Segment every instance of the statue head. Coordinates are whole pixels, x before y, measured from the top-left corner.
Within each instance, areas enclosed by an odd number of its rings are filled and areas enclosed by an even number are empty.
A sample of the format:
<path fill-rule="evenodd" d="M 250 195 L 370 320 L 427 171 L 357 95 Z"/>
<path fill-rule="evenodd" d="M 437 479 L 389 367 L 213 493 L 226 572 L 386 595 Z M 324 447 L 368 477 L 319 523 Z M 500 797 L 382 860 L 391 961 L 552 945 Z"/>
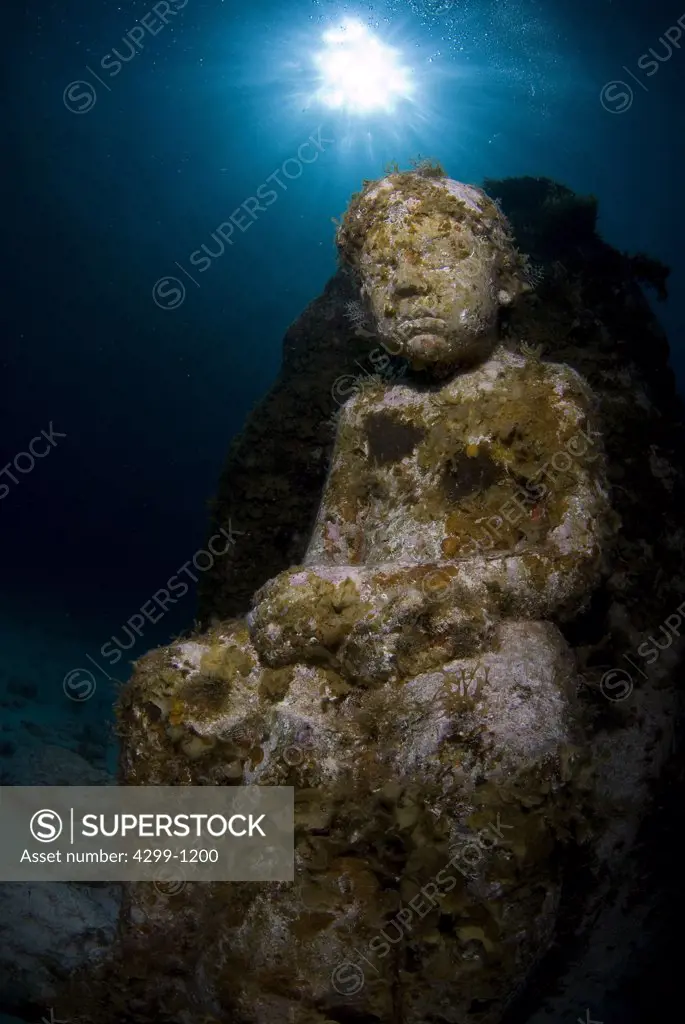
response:
<path fill-rule="evenodd" d="M 508 222 L 495 203 L 479 189 L 421 170 L 394 174 L 369 183 L 353 199 L 339 226 L 336 239 L 343 260 L 357 272 L 365 305 L 387 350 L 424 366 L 472 362 L 488 356 L 495 344 L 500 308 L 511 303 L 523 286 L 522 258 L 513 245 Z"/>

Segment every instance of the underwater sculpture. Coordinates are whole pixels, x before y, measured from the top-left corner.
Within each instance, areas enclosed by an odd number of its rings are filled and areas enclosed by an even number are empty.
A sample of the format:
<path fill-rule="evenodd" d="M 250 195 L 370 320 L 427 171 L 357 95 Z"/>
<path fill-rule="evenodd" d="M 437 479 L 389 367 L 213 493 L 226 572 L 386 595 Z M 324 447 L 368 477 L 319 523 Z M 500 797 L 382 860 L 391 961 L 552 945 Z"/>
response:
<path fill-rule="evenodd" d="M 500 316 L 525 290 L 525 270 L 500 210 L 480 190 L 414 172 L 369 183 L 351 205 L 337 233 L 341 254 L 378 338 L 389 352 L 409 358 L 416 372 L 406 384 L 370 383 L 341 409 L 323 497 L 303 560 L 260 586 L 247 619 L 218 619 L 207 632 L 142 658 L 120 704 L 123 781 L 129 784 L 287 784 L 296 786 L 296 883 L 190 885 L 171 901 L 148 885 L 130 886 L 122 924 L 127 968 L 108 982 L 108 1007 L 98 1004 L 99 1019 L 185 1021 L 193 1015 L 240 1024 L 325 1024 L 333 1021 L 495 1023 L 548 947 L 554 931 L 568 849 L 590 843 L 605 865 L 626 837 L 610 818 L 631 801 L 609 778 L 597 784 L 598 757 L 620 759 L 625 749 L 596 731 L 578 689 L 577 655 L 560 629 L 586 612 L 595 591 L 612 572 L 618 522 L 611 507 L 598 401 L 584 379 L 567 364 L 542 361 L 536 343 L 514 353 L 502 342 Z M 647 701 L 647 745 L 667 722 L 668 696 Z"/>

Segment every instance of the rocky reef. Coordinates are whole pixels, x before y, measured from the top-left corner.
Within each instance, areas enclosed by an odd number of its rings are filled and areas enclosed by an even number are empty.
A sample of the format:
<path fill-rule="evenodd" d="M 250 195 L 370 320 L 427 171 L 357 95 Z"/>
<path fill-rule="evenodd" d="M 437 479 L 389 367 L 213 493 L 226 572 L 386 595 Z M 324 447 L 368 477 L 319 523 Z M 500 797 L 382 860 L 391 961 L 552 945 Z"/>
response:
<path fill-rule="evenodd" d="M 286 336 L 282 374 L 232 446 L 215 502 L 212 528 L 238 523 L 244 536 L 204 583 L 201 630 L 140 659 L 118 705 L 122 785 L 294 785 L 296 877 L 294 883 L 189 883 L 172 896 L 147 883 L 127 886 L 117 942 L 106 961 L 75 974 L 59 1005 L 83 1022 L 294 1024 L 497 1024 L 536 977 L 535 969 L 564 934 L 590 935 L 590 921 L 631 866 L 631 852 L 671 753 L 678 705 L 676 648 L 685 611 L 682 411 L 668 364 L 668 348 L 638 282 L 665 288 L 666 270 L 647 258 L 619 255 L 595 234 L 595 203 L 542 178 L 486 183 L 486 191 L 455 182 L 428 164 L 364 184 L 336 227 L 341 269 Z"/>

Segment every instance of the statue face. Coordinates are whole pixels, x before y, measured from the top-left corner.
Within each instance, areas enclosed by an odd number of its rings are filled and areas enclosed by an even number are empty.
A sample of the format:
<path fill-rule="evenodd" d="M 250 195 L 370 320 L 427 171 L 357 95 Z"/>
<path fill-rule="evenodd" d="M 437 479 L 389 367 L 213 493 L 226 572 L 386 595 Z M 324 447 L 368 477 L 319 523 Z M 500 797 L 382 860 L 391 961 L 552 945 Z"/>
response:
<path fill-rule="evenodd" d="M 416 174 L 392 175 L 372 185 L 349 210 L 337 238 L 344 255 L 353 263 L 361 279 L 362 293 L 387 350 L 422 364 L 447 364 L 487 356 L 495 343 L 499 307 L 511 301 L 517 289 L 513 275 L 517 256 L 510 239 L 507 222 L 492 201 L 479 190 L 446 178 L 426 178 Z"/>

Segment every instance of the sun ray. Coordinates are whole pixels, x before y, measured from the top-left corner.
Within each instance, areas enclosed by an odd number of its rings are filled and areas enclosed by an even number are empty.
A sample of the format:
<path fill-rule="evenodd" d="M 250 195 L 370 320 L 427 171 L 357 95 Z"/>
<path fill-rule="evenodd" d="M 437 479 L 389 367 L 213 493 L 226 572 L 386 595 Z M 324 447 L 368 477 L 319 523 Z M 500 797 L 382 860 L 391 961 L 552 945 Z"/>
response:
<path fill-rule="evenodd" d="M 413 92 L 410 70 L 401 64 L 401 56 L 398 51 L 382 43 L 359 21 L 347 19 L 338 28 L 327 31 L 323 37 L 325 48 L 314 59 L 320 73 L 320 84 L 316 98 L 327 107 L 345 111 L 351 114 L 363 114 L 378 110 L 391 113 L 399 100 L 410 98 Z"/>

